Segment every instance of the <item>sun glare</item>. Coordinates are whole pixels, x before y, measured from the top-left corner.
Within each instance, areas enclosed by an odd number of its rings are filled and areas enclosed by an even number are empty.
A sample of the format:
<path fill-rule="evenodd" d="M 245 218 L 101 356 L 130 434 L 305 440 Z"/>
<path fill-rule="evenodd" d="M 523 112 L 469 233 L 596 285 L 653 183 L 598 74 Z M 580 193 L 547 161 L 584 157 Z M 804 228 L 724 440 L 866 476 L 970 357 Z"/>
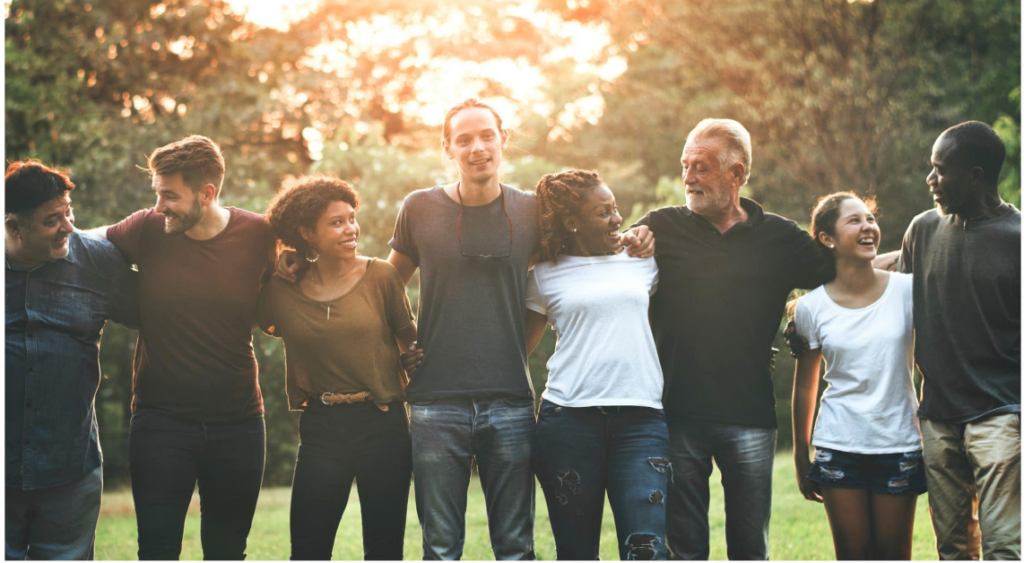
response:
<path fill-rule="evenodd" d="M 542 71 L 528 62 L 509 57 L 478 61 L 466 61 L 451 57 L 439 57 L 430 52 L 428 38 L 454 37 L 467 29 L 475 17 L 467 10 L 440 12 L 419 23 L 401 22 L 391 15 L 378 15 L 370 19 L 345 22 L 347 41 L 326 42 L 309 50 L 304 64 L 336 74 L 343 80 L 350 78 L 360 57 L 379 55 L 412 39 L 416 48 L 414 64 L 428 69 L 415 85 L 417 94 L 414 100 L 400 101 L 397 89 L 391 94 L 385 85 L 385 104 L 390 110 L 418 116 L 427 125 L 440 125 L 447 107 L 470 96 L 481 97 L 505 115 L 509 126 L 517 127 L 524 112 L 545 116 L 557 125 L 559 134 L 585 122 L 595 123 L 603 113 L 604 103 L 597 90 L 598 81 L 613 81 L 626 70 L 625 58 L 612 57 L 602 64 L 601 57 L 610 40 L 607 26 L 564 21 L 554 13 L 538 9 L 538 0 L 510 0 L 501 3 L 501 11 L 511 17 L 523 18 L 563 42 L 544 57 L 543 64 L 562 64 L 569 60 L 577 76 L 593 77 L 589 95 L 557 110 L 546 94 L 547 83 Z M 256 25 L 284 29 L 293 22 L 312 13 L 322 0 L 227 0 Z M 486 96 L 492 85 L 498 85 L 510 94 L 506 97 Z M 384 78 L 388 70 L 382 67 L 374 78 Z"/>

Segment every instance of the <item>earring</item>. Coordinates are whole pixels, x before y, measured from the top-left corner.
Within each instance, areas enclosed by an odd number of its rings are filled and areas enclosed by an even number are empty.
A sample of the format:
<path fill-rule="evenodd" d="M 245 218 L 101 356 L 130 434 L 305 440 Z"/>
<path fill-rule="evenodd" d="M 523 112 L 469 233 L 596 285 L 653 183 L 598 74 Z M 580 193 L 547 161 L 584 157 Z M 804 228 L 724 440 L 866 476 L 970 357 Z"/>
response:
<path fill-rule="evenodd" d="M 830 250 L 831 249 L 834 249 L 835 247 L 835 245 L 829 245 Z"/>
<path fill-rule="evenodd" d="M 575 227 L 570 230 L 571 233 L 577 233 L 577 229 Z"/>
<path fill-rule="evenodd" d="M 311 263 L 315 263 L 319 258 L 319 253 L 315 248 L 310 247 L 305 254 L 305 259 Z M 315 255 L 311 257 L 310 254 L 311 250 Z"/>

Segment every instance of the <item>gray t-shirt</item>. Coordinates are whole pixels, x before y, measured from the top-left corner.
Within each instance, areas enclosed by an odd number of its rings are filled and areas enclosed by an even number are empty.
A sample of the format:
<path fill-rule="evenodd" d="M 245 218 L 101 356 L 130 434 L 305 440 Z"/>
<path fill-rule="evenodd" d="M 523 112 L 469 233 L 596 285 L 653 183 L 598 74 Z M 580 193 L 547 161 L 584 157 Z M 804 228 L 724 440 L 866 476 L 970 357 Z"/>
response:
<path fill-rule="evenodd" d="M 504 216 L 502 196 L 483 206 L 464 208 L 459 236 L 460 205 L 439 186 L 414 192 L 407 196 L 397 219 L 394 236 L 389 244 L 396 251 L 409 257 L 420 268 L 420 285 L 418 321 L 418 344 L 424 351 L 424 360 L 412 377 L 406 392 L 410 403 L 453 398 L 489 399 L 504 398 L 533 398 L 533 390 L 528 369 L 525 338 L 526 282 L 530 259 L 539 243 L 536 195 L 503 185 L 504 206 L 512 225 L 510 249 L 509 220 Z"/>
<path fill-rule="evenodd" d="M 904 238 L 899 271 L 913 274 L 914 323 L 916 332 L 915 358 L 924 379 L 919 418 L 952 423 L 968 422 L 996 414 L 1020 412 L 1021 360 L 1021 214 L 1011 206 L 1001 217 L 984 221 L 969 221 L 966 226 L 952 215 L 943 215 L 936 209 L 921 214 L 913 220 Z"/>

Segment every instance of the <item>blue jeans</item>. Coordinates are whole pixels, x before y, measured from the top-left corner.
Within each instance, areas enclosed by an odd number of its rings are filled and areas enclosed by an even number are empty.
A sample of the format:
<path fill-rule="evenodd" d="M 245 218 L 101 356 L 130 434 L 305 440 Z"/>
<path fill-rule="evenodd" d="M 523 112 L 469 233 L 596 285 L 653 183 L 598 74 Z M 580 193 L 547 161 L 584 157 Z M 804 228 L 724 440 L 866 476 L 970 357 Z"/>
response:
<path fill-rule="evenodd" d="M 5 560 L 43 559 L 48 560 L 94 560 L 95 537 L 103 484 L 102 467 L 98 467 L 72 483 L 43 489 L 26 491 L 21 489 L 6 488 Z"/>
<path fill-rule="evenodd" d="M 724 492 L 727 554 L 731 560 L 766 560 L 768 556 L 769 523 L 771 511 L 772 475 L 776 437 L 776 429 L 683 420 L 669 421 L 670 457 L 674 471 L 674 480 L 668 496 L 667 510 L 668 528 L 668 547 L 674 559 L 709 559 L 709 478 L 712 472 L 712 459 L 719 467 Z"/>
<path fill-rule="evenodd" d="M 456 560 L 461 558 L 465 539 L 465 515 L 472 463 L 475 456 L 485 497 L 492 548 L 496 560 L 535 559 L 533 537 L 534 503 L 534 481 L 531 466 L 531 444 L 536 423 L 532 398 L 487 400 L 447 400 L 412 405 L 410 410 L 413 466 L 417 512 L 422 529 L 423 560 Z"/>
<path fill-rule="evenodd" d="M 201 537 L 204 559 L 231 560 L 244 559 L 247 539 L 261 486 L 265 457 L 265 428 L 263 415 L 256 415 L 234 423 L 201 423 L 178 418 L 152 411 L 145 411 L 132 415 L 129 439 L 129 467 L 138 528 L 139 559 L 175 560 L 179 559 L 186 513 L 197 483 L 201 505 Z"/>
<path fill-rule="evenodd" d="M 534 468 L 544 491 L 559 560 L 598 560 L 605 492 L 609 498 L 616 526 L 620 558 L 624 560 L 645 559 L 666 560 L 665 533 L 665 498 L 672 470 L 668 460 L 668 431 L 663 410 L 640 407 L 563 407 L 545 400 L 541 404 L 534 444 Z"/>

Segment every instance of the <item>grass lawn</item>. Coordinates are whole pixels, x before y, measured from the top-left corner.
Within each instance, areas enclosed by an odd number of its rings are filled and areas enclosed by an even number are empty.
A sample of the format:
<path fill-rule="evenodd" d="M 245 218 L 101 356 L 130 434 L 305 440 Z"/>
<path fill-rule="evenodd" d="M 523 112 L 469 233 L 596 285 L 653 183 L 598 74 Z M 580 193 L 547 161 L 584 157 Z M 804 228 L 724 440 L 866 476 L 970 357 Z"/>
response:
<path fill-rule="evenodd" d="M 835 559 L 824 506 L 803 499 L 796 488 L 791 453 L 782 451 L 777 457 L 775 467 L 770 547 L 770 558 L 777 560 L 818 560 Z M 289 510 L 290 488 L 267 488 L 262 491 L 249 539 L 247 552 L 249 560 L 287 560 L 290 554 L 289 533 Z M 137 560 L 137 532 L 130 491 L 105 492 L 98 527 L 95 557 L 100 560 Z M 483 496 L 476 479 L 470 485 L 464 560 L 492 560 Z M 352 497 L 340 526 L 333 555 L 336 560 L 362 560 L 361 525 L 358 499 L 353 486 Z M 711 537 L 711 559 L 726 560 L 724 530 L 724 509 L 718 471 L 712 475 L 710 519 Z M 928 515 L 926 496 L 920 496 L 915 523 L 913 559 L 935 560 L 934 540 Z M 535 538 L 537 559 L 553 560 L 556 554 L 543 494 L 537 485 Z M 182 559 L 197 560 L 202 559 L 198 497 L 194 496 L 185 528 Z M 405 559 L 419 559 L 421 536 L 413 498 L 410 493 L 405 541 Z M 606 503 L 600 552 L 602 559 L 618 559 L 612 514 Z"/>

